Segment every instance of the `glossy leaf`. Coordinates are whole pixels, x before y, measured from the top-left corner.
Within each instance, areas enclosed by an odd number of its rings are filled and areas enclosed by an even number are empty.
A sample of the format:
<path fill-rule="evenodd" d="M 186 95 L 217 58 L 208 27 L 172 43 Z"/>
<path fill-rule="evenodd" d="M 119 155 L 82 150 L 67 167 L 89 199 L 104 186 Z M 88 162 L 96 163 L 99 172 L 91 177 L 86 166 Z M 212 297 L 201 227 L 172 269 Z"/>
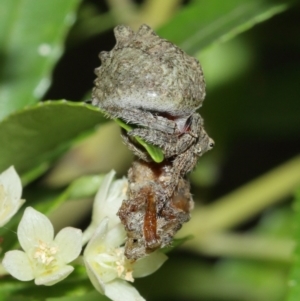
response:
<path fill-rule="evenodd" d="M 71 140 L 77 137 L 85 131 L 90 130 L 98 123 L 105 120 L 100 111 L 95 107 L 82 103 L 78 103 L 63 101 L 57 101 L 53 102 L 49 101 L 31 107 L 17 113 L 11 115 L 0 123 L 0 139 L 2 146 L 0 149 L 0 170 L 4 170 L 11 165 L 14 165 L 17 171 L 22 175 L 51 160 L 61 153 L 62 150 L 69 146 Z"/>
<path fill-rule="evenodd" d="M 153 161 L 157 163 L 161 163 L 164 159 L 164 155 L 162 151 L 159 147 L 152 145 L 148 143 L 139 137 L 136 136 L 134 137 L 138 143 L 144 147 L 153 160 Z M 133 129 L 132 125 L 130 125 L 124 122 L 120 119 L 114 119 L 117 124 L 127 131 L 129 131 Z"/>
<path fill-rule="evenodd" d="M 1 69 L 0 76 L 0 120 L 10 113 L 36 102 L 43 96 L 51 82 L 50 77 L 51 72 L 62 52 L 65 37 L 68 30 L 74 22 L 76 18 L 75 11 L 80 0 L 45 0 L 41 1 L 29 0 L 2 0 L 0 3 L 0 43 L 1 47 L 0 60 Z"/>
<path fill-rule="evenodd" d="M 190 5 L 183 9 L 166 25 L 161 28 L 158 32 L 160 35 L 170 40 L 185 50 L 188 54 L 194 54 L 216 42 L 225 41 L 230 39 L 254 26 L 256 24 L 264 21 L 270 18 L 274 15 L 287 9 L 291 1 L 272 2 L 264 0 L 227 0 L 225 1 L 212 0 L 208 1 L 195 1 Z"/>
<path fill-rule="evenodd" d="M 193 235 L 189 235 L 181 238 L 174 238 L 171 244 L 171 245 L 168 246 L 163 248 L 162 251 L 162 252 L 167 253 L 171 252 L 172 250 L 177 248 L 178 247 L 179 247 L 187 241 L 192 239 L 194 238 Z"/>
<path fill-rule="evenodd" d="M 20 301 L 58 301 L 80 301 L 84 300 L 93 301 L 107 301 L 109 300 L 94 290 L 85 272 L 84 267 L 76 266 L 74 272 L 69 277 L 53 286 L 45 286 L 41 285 L 39 286 L 35 285 L 33 281 L 27 282 L 19 281 L 10 277 L 2 277 L 1 282 L 0 291 L 1 301 L 13 301 L 11 300 Z"/>
<path fill-rule="evenodd" d="M 104 174 L 100 175 L 93 175 L 83 176 L 75 180 L 65 189 L 63 191 L 52 198 L 49 198 L 40 203 L 34 207 L 44 214 L 48 215 L 65 202 L 69 200 L 79 200 L 94 197 L 98 190 L 100 186 L 105 175 Z"/>

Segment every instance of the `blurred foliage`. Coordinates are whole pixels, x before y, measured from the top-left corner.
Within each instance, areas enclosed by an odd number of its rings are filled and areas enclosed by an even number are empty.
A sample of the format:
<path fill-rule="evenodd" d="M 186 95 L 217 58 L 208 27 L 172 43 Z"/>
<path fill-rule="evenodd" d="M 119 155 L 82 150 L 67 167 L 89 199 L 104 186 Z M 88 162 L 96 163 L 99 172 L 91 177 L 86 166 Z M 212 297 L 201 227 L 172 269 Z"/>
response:
<path fill-rule="evenodd" d="M 51 71 L 61 54 L 64 41 L 67 31 L 74 23 L 76 16 L 76 9 L 79 3 L 79 0 L 67 0 L 62 2 L 58 0 L 51 1 L 35 2 L 29 0 L 19 1 L 2 0 L 0 4 L 0 43 L 1 47 L 0 58 L 1 69 L 0 78 L 0 119 L 2 119 L 10 113 L 35 103 L 44 95 L 50 84 Z"/>
<path fill-rule="evenodd" d="M 27 171 L 38 168 L 40 164 L 44 165 L 50 161 L 66 149 L 66 145 L 70 139 L 78 135 L 78 133 L 91 129 L 103 119 L 97 108 L 80 103 L 62 101 L 60 102 L 40 102 L 38 105 L 32 106 L 9 116 L 1 123 L 0 130 L 0 138 L 2 142 L 6 144 L 6 148 L 1 148 L 0 163 L 0 169 L 3 170 L 12 165 L 22 174 Z M 31 180 L 24 175 L 25 183 Z"/>
<path fill-rule="evenodd" d="M 163 37 L 170 40 L 201 61 L 207 84 L 207 97 L 200 112 L 204 118 L 207 131 L 216 142 L 215 150 L 201 158 L 197 168 L 191 175 L 193 193 L 196 205 L 191 221 L 184 226 L 179 236 L 192 235 L 181 247 L 181 252 L 171 251 L 171 258 L 162 269 L 150 277 L 136 281 L 138 287 L 147 300 L 293 301 L 300 299 L 299 232 L 299 191 L 291 209 L 291 197 L 300 186 L 300 166 L 299 149 L 300 120 L 299 115 L 300 43 L 298 36 L 300 7 L 296 1 L 280 0 L 195 0 L 191 1 L 169 0 L 125 0 L 45 0 L 40 2 L 32 0 L 1 0 L 0 5 L 0 171 L 14 164 L 26 187 L 23 195 L 31 205 L 46 213 L 51 213 L 54 221 L 57 210 L 70 210 L 62 206 L 72 201 L 72 215 L 81 216 L 80 199 L 92 198 L 102 178 L 102 174 L 114 168 L 120 176 L 126 174 L 132 158 L 130 152 L 122 145 L 117 126 L 108 122 L 96 108 L 78 101 L 88 99 L 93 85 L 93 70 L 100 64 L 98 52 L 112 49 L 115 42 L 112 29 L 116 24 L 125 23 L 136 29 L 143 23 L 149 24 Z M 92 287 L 79 267 L 67 280 L 51 289 L 14 281 L 7 277 L 1 279 L 0 292 L 1 300 L 80 300 L 84 298 L 102 300 L 98 294 L 94 294 Z M 22 213 L 20 213 L 0 232 L 5 241 L 2 248 L 7 249 L 16 243 L 14 231 Z M 68 224 L 68 218 L 59 222 Z M 291 256 L 296 243 L 295 256 Z"/>
<path fill-rule="evenodd" d="M 298 189 L 295 195 L 295 199 L 293 204 L 294 216 L 292 222 L 293 220 L 293 235 L 296 242 L 296 246 L 293 258 L 293 265 L 290 272 L 287 283 L 289 288 L 288 294 L 286 300 L 289 301 L 295 301 L 299 299 L 300 293 L 300 255 L 300 227 L 299 223 L 300 217 L 300 189 Z"/>

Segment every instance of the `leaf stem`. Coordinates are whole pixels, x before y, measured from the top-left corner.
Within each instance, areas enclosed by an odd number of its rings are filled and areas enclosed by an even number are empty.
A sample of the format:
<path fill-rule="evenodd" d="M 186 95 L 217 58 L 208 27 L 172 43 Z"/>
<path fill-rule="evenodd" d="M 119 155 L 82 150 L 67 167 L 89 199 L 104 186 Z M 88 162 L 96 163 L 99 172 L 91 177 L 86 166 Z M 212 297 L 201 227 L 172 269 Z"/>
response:
<path fill-rule="evenodd" d="M 195 208 L 192 214 L 192 219 L 183 229 L 180 233 L 184 235 L 192 234 L 195 235 L 202 235 L 231 228 L 245 221 L 254 216 L 269 206 L 278 202 L 292 193 L 296 188 L 300 186 L 300 157 L 299 155 L 264 175 L 258 178 L 227 195 L 217 200 L 211 205 Z"/>
<path fill-rule="evenodd" d="M 176 10 L 179 6 L 180 2 L 180 0 L 163 0 L 165 1 L 157 0 L 146 0 L 141 9 L 139 15 L 139 20 L 149 25 L 154 28 L 158 28 L 159 27 L 168 21 L 173 15 Z"/>
<path fill-rule="evenodd" d="M 295 244 L 295 242 L 291 239 L 283 239 L 254 234 L 243 234 L 229 233 L 212 233 L 202 236 L 198 236 L 193 239 L 187 241 L 181 246 L 185 249 L 194 251 L 211 256 L 221 256 L 248 259 L 266 260 L 279 262 L 290 263 L 292 259 L 292 254 Z"/>
<path fill-rule="evenodd" d="M 114 17 L 117 24 L 128 24 L 133 20 L 135 20 L 137 16 L 137 12 L 136 7 L 133 1 L 131 0 L 107 0 L 107 4 L 109 5 L 111 12 Z"/>

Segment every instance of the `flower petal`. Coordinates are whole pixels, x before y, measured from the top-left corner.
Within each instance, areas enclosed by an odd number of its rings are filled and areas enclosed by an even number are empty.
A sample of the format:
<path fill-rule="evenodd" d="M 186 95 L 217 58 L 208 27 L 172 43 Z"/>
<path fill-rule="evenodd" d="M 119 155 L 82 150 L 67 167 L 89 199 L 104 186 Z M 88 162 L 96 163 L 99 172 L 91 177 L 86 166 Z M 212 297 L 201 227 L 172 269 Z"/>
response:
<path fill-rule="evenodd" d="M 71 227 L 67 227 L 67 228 L 62 229 L 56 236 L 54 240 L 57 244 L 59 248 L 59 252 L 61 257 L 64 262 L 64 263 L 68 263 L 74 260 L 79 256 L 82 249 L 82 230 Z"/>
<path fill-rule="evenodd" d="M 161 267 L 162 265 L 168 258 L 165 254 L 159 251 L 155 251 L 147 256 L 136 261 L 133 265 L 133 277 L 135 278 L 144 277 L 153 273 Z"/>
<path fill-rule="evenodd" d="M 124 177 L 121 179 L 115 180 L 112 184 L 110 189 L 107 201 L 108 202 L 112 203 L 112 205 L 115 204 L 115 199 L 120 198 L 121 198 L 121 203 L 126 196 L 127 195 L 128 181 L 126 177 Z M 120 208 L 117 208 L 117 212 L 118 210 Z"/>
<path fill-rule="evenodd" d="M 19 241 L 21 246 L 25 251 L 29 251 L 30 249 L 41 241 L 48 243 L 53 241 L 54 234 L 54 230 L 52 225 L 49 219 L 43 214 L 37 211 L 31 207 L 27 207 L 21 220 L 19 224 L 17 232 Z"/>
<path fill-rule="evenodd" d="M 26 201 L 21 199 L 22 188 L 21 181 L 13 166 L 10 167 L 0 175 L 0 228 L 4 225 L 12 218 L 22 205 Z"/>
<path fill-rule="evenodd" d="M 75 268 L 69 265 L 64 265 L 66 266 L 62 266 L 59 270 L 57 270 L 51 274 L 47 274 L 44 276 L 40 276 L 35 279 L 35 283 L 36 285 L 40 285 L 51 286 L 64 279 L 68 276 L 70 275 L 70 274 L 74 269 Z"/>
<path fill-rule="evenodd" d="M 92 267 L 92 263 L 89 262 L 89 260 L 86 260 L 84 257 L 84 261 L 86 268 L 86 269 L 88 276 L 89 277 L 91 282 L 95 288 L 96 290 L 102 294 L 104 294 L 105 286 L 105 285 L 101 278 L 95 271 L 96 270 Z"/>
<path fill-rule="evenodd" d="M 11 199 L 7 199 L 3 200 L 0 200 L 0 209 L 1 207 L 0 214 L 0 227 L 4 226 L 5 224 L 9 222 L 9 221 L 16 213 L 23 204 L 24 204 L 25 200 L 21 199 L 18 200 L 13 203 Z"/>
<path fill-rule="evenodd" d="M 0 185 L 3 185 L 6 191 L 6 192 L 11 199 L 11 200 L 15 202 L 19 200 L 20 200 L 22 192 L 22 186 L 20 178 L 15 169 L 12 165 L 11 167 L 10 167 L 2 173 L 0 175 Z"/>
<path fill-rule="evenodd" d="M 106 216 L 110 217 L 109 218 L 109 228 L 121 222 L 117 214 L 123 200 L 126 196 L 126 189 L 123 188 L 127 185 L 127 180 L 126 178 L 119 180 L 113 181 L 114 176 L 116 171 L 112 171 L 106 175 L 95 197 L 94 205 L 93 206 L 92 223 L 98 225 L 101 220 Z"/>
<path fill-rule="evenodd" d="M 34 274 L 29 260 L 27 256 L 23 251 L 15 250 L 13 251 L 6 252 L 4 258 L 2 262 L 3 267 L 14 277 L 19 280 L 24 281 L 29 281 L 33 279 L 34 279 Z"/>
<path fill-rule="evenodd" d="M 85 245 L 90 239 L 98 225 L 105 217 L 109 218 L 108 228 L 110 229 L 116 225 L 121 223 L 120 219 L 117 214 L 122 202 L 126 197 L 126 193 L 128 184 L 128 180 L 125 178 L 118 180 L 113 181 L 116 172 L 112 170 L 105 176 L 97 193 L 95 197 L 94 205 L 93 206 L 92 219 L 91 223 L 88 227 L 83 234 L 83 245 Z"/>
<path fill-rule="evenodd" d="M 90 240 L 94 233 L 97 227 L 97 224 L 96 223 L 92 221 L 90 225 L 84 230 L 82 240 L 82 244 L 83 246 Z"/>
<path fill-rule="evenodd" d="M 117 279 L 106 284 L 105 287 L 105 295 L 114 301 L 144 301 L 146 300 L 142 297 L 141 297 L 138 291 L 126 281 L 121 279 Z"/>
<path fill-rule="evenodd" d="M 114 170 L 112 170 L 108 173 L 107 173 L 105 177 L 104 177 L 99 189 L 95 197 L 94 208 L 96 207 L 99 208 L 106 202 L 107 197 L 111 184 L 116 173 Z"/>
<path fill-rule="evenodd" d="M 95 254 L 98 246 L 101 244 L 102 244 L 103 240 L 107 234 L 108 218 L 104 218 L 100 223 L 94 233 L 92 237 L 86 247 L 84 252 L 84 256 L 89 256 Z"/>
<path fill-rule="evenodd" d="M 116 173 L 113 169 L 105 175 L 99 188 L 94 201 L 92 215 L 92 219 L 91 223 L 88 227 L 83 234 L 83 245 L 85 245 L 91 238 L 98 225 L 104 217 L 108 216 L 113 218 L 120 222 L 116 214 L 118 209 L 114 212 L 111 211 L 110 208 L 107 208 L 107 203 L 108 195 L 111 190 L 111 185 L 114 177 Z"/>
<path fill-rule="evenodd" d="M 109 230 L 107 234 L 104 238 L 103 241 L 104 241 L 104 245 L 112 247 L 118 247 L 124 243 L 126 236 L 126 232 L 123 225 L 121 224 L 119 224 Z"/>

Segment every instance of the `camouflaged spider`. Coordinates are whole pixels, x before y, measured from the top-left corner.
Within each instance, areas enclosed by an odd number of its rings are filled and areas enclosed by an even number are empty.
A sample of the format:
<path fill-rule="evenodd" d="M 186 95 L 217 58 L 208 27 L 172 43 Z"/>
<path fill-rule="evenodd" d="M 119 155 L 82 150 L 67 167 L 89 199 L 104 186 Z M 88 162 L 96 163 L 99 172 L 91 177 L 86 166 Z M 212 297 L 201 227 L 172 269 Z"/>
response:
<path fill-rule="evenodd" d="M 127 194 L 128 198 L 124 200 L 118 214 L 127 232 L 127 238 L 125 246 L 125 254 L 128 259 L 135 260 L 144 256 L 156 250 L 156 249 L 165 247 L 171 244 L 174 235 L 182 226 L 186 222 L 190 219 L 190 212 L 194 205 L 190 191 L 190 187 L 189 182 L 181 177 L 178 181 L 178 184 L 171 197 L 166 198 L 165 190 L 168 188 L 168 184 L 162 179 L 168 178 L 172 172 L 172 163 L 166 162 L 158 164 L 144 162 L 140 160 L 135 160 L 132 165 L 128 173 L 129 190 Z"/>
<path fill-rule="evenodd" d="M 189 56 L 176 46 L 168 41 L 157 36 L 149 26 L 143 24 L 135 34 L 128 26 L 117 26 L 114 30 L 117 42 L 112 51 L 99 53 L 103 65 L 95 70 L 97 77 L 92 95 L 92 104 L 104 111 L 109 117 L 118 118 L 117 122 L 123 127 L 122 134 L 123 140 L 128 147 L 137 157 L 128 173 L 129 184 L 127 194 L 128 199 L 124 200 L 118 214 L 127 232 L 127 238 L 125 246 L 125 254 L 128 259 L 133 260 L 140 258 L 157 249 L 171 244 L 173 237 L 183 224 L 189 220 L 193 202 L 190 192 L 189 182 L 185 179 L 185 175 L 193 169 L 201 155 L 213 147 L 214 143 L 204 129 L 202 117 L 195 111 L 201 106 L 205 96 L 205 83 L 201 66 L 195 58 Z M 145 141 L 151 145 L 158 146 L 164 155 L 161 161 L 156 161 L 150 152 L 142 147 Z M 124 122 L 135 126 L 124 126 Z"/>
<path fill-rule="evenodd" d="M 152 160 L 146 151 L 141 149 L 134 141 L 130 139 L 131 137 L 138 136 L 151 144 L 157 145 L 162 149 L 166 159 L 172 161 L 173 171 L 172 176 L 169 180 L 168 188 L 166 191 L 166 196 L 170 197 L 174 191 L 174 190 L 177 185 L 179 178 L 184 176 L 194 168 L 200 156 L 213 147 L 214 143 L 212 139 L 206 133 L 202 125 L 202 120 L 199 114 L 195 113 L 187 120 L 187 125 L 181 130 L 178 129 L 174 134 L 170 134 L 157 130 L 149 128 L 137 128 L 127 133 L 122 130 L 122 138 L 125 143 L 133 153 L 141 159 L 147 162 L 151 162 Z"/>
<path fill-rule="evenodd" d="M 184 175 L 193 169 L 197 162 L 198 157 L 213 147 L 214 143 L 204 130 L 202 117 L 195 111 L 202 105 L 205 94 L 205 83 L 201 66 L 195 58 L 189 56 L 176 46 L 170 42 L 157 36 L 149 26 L 143 24 L 135 34 L 129 27 L 121 25 L 114 29 L 117 42 L 113 50 L 109 52 L 101 52 L 100 57 L 103 65 L 95 70 L 98 77 L 95 81 L 92 97 L 92 103 L 98 106 L 111 117 L 119 118 L 128 123 L 138 125 L 138 127 L 129 132 L 122 131 L 123 141 L 136 156 L 147 162 L 151 161 L 151 157 L 132 138 L 136 136 L 140 137 L 146 141 L 161 148 L 167 160 L 172 160 L 174 170 L 167 194 L 171 196 L 177 184 L 179 177 Z"/>

